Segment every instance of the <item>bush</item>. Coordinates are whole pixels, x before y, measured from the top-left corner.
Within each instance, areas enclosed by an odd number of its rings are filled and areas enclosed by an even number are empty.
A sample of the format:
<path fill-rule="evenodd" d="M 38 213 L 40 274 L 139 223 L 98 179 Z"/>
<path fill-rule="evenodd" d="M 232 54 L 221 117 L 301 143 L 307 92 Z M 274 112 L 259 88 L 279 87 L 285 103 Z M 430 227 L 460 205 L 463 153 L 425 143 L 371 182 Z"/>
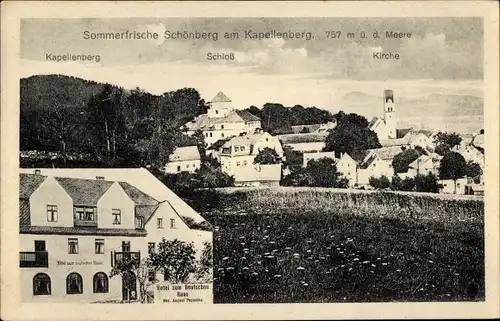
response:
<path fill-rule="evenodd" d="M 382 176 L 378 178 L 374 177 L 373 176 L 369 178 L 369 185 L 377 189 L 387 189 L 391 187 L 391 181 L 389 181 L 388 177 L 384 175 L 382 175 Z"/>

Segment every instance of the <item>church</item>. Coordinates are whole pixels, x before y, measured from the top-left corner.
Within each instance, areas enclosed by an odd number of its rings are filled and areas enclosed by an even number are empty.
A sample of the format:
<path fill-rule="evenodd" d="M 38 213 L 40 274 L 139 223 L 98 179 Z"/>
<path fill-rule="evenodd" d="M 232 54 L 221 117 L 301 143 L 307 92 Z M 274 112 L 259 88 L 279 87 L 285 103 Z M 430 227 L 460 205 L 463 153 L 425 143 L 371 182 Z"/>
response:
<path fill-rule="evenodd" d="M 392 90 L 384 90 L 383 99 L 384 118 L 375 117 L 370 121 L 369 125 L 369 129 L 373 131 L 377 134 L 379 141 L 390 139 L 397 139 L 397 130 L 396 108 L 394 98 L 394 94 Z"/>

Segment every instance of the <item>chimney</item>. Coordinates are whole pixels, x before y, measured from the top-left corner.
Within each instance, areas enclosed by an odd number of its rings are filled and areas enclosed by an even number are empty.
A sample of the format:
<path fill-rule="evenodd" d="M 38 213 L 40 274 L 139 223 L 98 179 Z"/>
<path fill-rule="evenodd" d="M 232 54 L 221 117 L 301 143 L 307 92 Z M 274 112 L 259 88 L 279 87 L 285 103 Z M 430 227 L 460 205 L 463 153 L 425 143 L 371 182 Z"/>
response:
<path fill-rule="evenodd" d="M 35 169 L 34 172 L 35 175 L 41 175 L 41 170 L 39 169 Z"/>
<path fill-rule="evenodd" d="M 96 176 L 96 180 L 103 180 L 106 178 L 103 176 Z"/>

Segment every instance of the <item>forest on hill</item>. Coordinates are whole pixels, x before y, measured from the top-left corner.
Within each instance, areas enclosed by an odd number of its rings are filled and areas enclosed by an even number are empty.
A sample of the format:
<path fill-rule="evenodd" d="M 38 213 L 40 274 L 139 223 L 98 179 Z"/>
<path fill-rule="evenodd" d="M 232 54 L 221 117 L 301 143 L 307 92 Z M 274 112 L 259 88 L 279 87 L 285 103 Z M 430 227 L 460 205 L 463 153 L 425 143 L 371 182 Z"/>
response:
<path fill-rule="evenodd" d="M 99 167 L 136 167 L 143 166 L 161 169 L 165 164 L 170 154 L 176 147 L 202 144 L 200 136 L 189 137 L 179 130 L 184 124 L 207 110 L 207 104 L 195 88 L 184 88 L 155 95 L 149 93 L 139 88 L 129 90 L 107 83 L 100 83 L 69 76 L 57 75 L 39 75 L 21 79 L 20 86 L 20 152 L 34 151 L 58 155 L 45 163 L 35 157 L 21 157 L 21 166 L 47 166 L 70 167 L 94 166 Z M 251 106 L 245 110 L 261 118 L 262 128 L 272 134 L 289 133 L 292 125 L 323 123 L 330 121 L 335 117 L 330 112 L 314 107 L 304 107 L 299 105 L 287 107 L 277 103 L 267 103 L 261 108 Z M 72 164 L 72 159 L 78 159 L 78 163 Z"/>

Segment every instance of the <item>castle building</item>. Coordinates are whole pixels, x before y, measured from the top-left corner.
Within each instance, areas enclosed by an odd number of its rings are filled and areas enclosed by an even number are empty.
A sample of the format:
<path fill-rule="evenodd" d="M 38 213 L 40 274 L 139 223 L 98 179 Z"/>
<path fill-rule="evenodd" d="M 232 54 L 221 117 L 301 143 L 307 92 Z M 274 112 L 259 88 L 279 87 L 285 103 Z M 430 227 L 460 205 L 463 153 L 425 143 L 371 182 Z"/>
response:
<path fill-rule="evenodd" d="M 383 104 L 384 116 L 383 118 L 375 117 L 370 121 L 369 125 L 369 129 L 376 133 L 379 140 L 396 139 L 397 135 L 396 127 L 397 123 L 396 112 L 396 108 L 394 98 L 394 94 L 392 90 L 385 90 L 383 94 Z"/>
<path fill-rule="evenodd" d="M 193 135 L 197 130 L 201 130 L 204 136 L 205 142 L 210 146 L 219 140 L 234 136 L 237 136 L 244 133 L 248 134 L 252 134 L 261 127 L 261 119 L 247 111 L 234 109 L 233 102 L 223 92 L 219 92 L 209 103 L 209 107 L 207 113 L 198 116 L 191 121 L 185 124 L 183 128 L 188 135 Z"/>

